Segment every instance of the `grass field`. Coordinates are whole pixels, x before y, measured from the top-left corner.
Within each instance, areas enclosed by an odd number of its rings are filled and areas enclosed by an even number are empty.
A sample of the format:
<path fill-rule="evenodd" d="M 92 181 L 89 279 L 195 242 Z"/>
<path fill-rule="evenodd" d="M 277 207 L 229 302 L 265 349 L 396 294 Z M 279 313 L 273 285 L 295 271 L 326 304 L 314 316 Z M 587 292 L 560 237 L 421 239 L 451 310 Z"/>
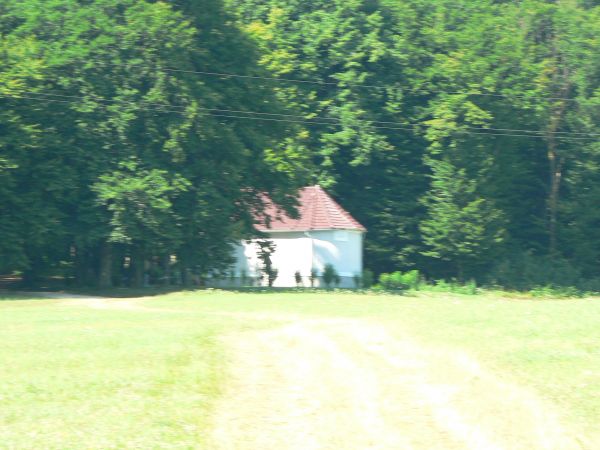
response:
<path fill-rule="evenodd" d="M 433 348 L 464 351 L 500 377 L 522 385 L 555 406 L 565 424 L 588 442 L 595 442 L 597 424 L 600 419 L 600 299 L 555 300 L 508 299 L 492 295 L 467 296 L 423 293 L 412 296 L 375 295 L 343 293 L 249 293 L 199 291 L 128 300 L 114 300 L 110 305 L 74 299 L 34 299 L 0 294 L 0 448 L 15 449 L 187 449 L 206 448 L 212 413 L 227 383 L 229 352 L 221 337 L 245 331 L 273 329 L 296 318 L 368 320 L 384 327 L 391 335 L 411 338 Z"/>

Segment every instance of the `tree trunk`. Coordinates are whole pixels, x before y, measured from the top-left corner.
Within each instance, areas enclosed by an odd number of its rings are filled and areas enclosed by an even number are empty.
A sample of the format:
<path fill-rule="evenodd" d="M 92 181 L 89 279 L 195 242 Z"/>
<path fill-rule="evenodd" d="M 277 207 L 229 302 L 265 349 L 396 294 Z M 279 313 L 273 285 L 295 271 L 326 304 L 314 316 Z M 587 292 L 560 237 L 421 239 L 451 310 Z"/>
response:
<path fill-rule="evenodd" d="M 75 285 L 82 285 L 83 283 L 84 275 L 85 271 L 83 257 L 81 249 L 77 246 L 73 246 L 72 254 L 73 262 L 73 274 L 75 281 Z"/>
<path fill-rule="evenodd" d="M 144 281 L 144 269 L 145 261 L 143 253 L 141 249 L 136 246 L 133 251 L 131 256 L 132 270 L 132 275 L 131 286 L 137 288 L 143 287 Z"/>
<path fill-rule="evenodd" d="M 560 190 L 563 173 L 564 158 L 558 156 L 556 150 L 556 143 L 554 139 L 549 138 L 548 153 L 550 176 L 550 189 L 548 201 L 549 217 L 549 253 L 552 255 L 556 254 L 557 250 L 557 231 L 558 213 Z"/>
<path fill-rule="evenodd" d="M 457 265 L 457 274 L 459 283 L 463 283 L 464 281 L 464 267 L 462 262 L 458 260 Z"/>
<path fill-rule="evenodd" d="M 567 107 L 568 101 L 564 99 L 568 97 L 570 90 L 571 83 L 568 81 L 560 91 L 559 97 L 563 98 L 558 104 L 554 110 L 548 127 L 546 137 L 548 148 L 548 155 L 550 178 L 550 186 L 548 198 L 548 215 L 549 251 L 550 255 L 555 255 L 558 250 L 557 238 L 558 230 L 558 213 L 560 197 L 560 189 L 563 176 L 564 161 L 564 157 L 559 154 L 556 134 L 559 129 Z M 568 80 L 569 71 L 565 69 L 564 77 Z"/>
<path fill-rule="evenodd" d="M 23 272 L 22 279 L 22 284 L 26 287 L 37 287 L 42 280 L 41 274 L 40 273 L 42 265 L 39 256 L 34 255 L 29 258 L 30 260 L 29 267 Z"/>
<path fill-rule="evenodd" d="M 76 284 L 80 286 L 94 286 L 97 280 L 96 271 L 93 263 L 93 259 L 88 251 L 83 249 L 80 247 L 76 247 L 74 257 L 74 271 Z"/>
<path fill-rule="evenodd" d="M 171 282 L 171 257 L 170 255 L 166 255 L 162 258 L 163 278 L 163 284 L 166 286 L 170 286 Z"/>
<path fill-rule="evenodd" d="M 192 274 L 190 269 L 186 267 L 186 268 L 183 269 L 183 285 L 186 287 L 191 287 L 192 285 Z"/>
<path fill-rule="evenodd" d="M 113 261 L 112 254 L 112 246 L 109 242 L 104 242 L 100 248 L 100 258 L 99 267 L 98 286 L 101 288 L 110 288 L 113 286 L 112 279 L 112 265 Z"/>

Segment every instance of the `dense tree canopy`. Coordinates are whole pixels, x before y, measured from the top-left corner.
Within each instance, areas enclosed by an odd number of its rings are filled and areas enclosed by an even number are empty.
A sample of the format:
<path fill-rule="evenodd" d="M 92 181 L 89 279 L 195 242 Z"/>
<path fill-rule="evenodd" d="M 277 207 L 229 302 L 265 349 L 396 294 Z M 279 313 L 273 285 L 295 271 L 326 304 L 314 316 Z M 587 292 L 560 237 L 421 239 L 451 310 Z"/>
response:
<path fill-rule="evenodd" d="M 374 0 L 297 2 L 284 0 L 232 0 L 244 28 L 256 39 L 263 51 L 262 64 L 279 77 L 316 81 L 322 84 L 282 84 L 277 89 L 280 99 L 307 118 L 335 118 L 335 124 L 309 128 L 310 148 L 316 174 L 368 228 L 367 263 L 377 271 L 418 266 L 434 277 L 464 276 L 493 281 L 497 270 L 515 260 L 555 259 L 595 276 L 599 255 L 587 245 L 585 236 L 596 236 L 591 217 L 598 213 L 589 205 L 598 155 L 599 77 L 598 65 L 600 20 L 598 6 L 570 1 L 549 2 L 534 0 L 520 2 L 464 1 Z"/>
<path fill-rule="evenodd" d="M 235 68 L 248 72 L 257 71 L 254 47 L 230 22 L 218 2 L 203 2 L 202 14 L 190 18 L 183 13 L 195 10 L 182 2 L 174 7 L 164 2 L 109 0 L 83 3 L 71 0 L 5 2 L 2 17 L 2 45 L 6 48 L 2 62 L 2 126 L 8 130 L 2 137 L 2 207 L 9 210 L 2 214 L 2 269 L 20 270 L 37 277 L 45 270 L 69 261 L 79 281 L 111 284 L 113 264 L 132 266 L 131 278 L 138 285 L 148 260 L 176 256 L 182 269 L 219 267 L 228 262 L 229 244 L 250 230 L 253 208 L 260 208 L 260 193 L 267 192 L 283 202 L 300 184 L 301 175 L 294 168 L 302 157 L 294 155 L 293 146 L 272 155 L 290 133 L 285 126 L 259 127 L 244 121 L 233 121 L 210 112 L 216 108 L 251 109 L 257 104 L 276 110 L 280 108 L 270 91 L 234 82 L 207 82 L 191 73 L 197 67 Z"/>
<path fill-rule="evenodd" d="M 155 269 L 201 274 L 228 266 L 231 243 L 249 234 L 265 192 L 286 207 L 294 206 L 290 194 L 303 184 L 319 182 L 367 227 L 366 265 L 377 272 L 418 267 L 431 277 L 474 278 L 520 288 L 528 283 L 522 276 L 532 267 L 547 273 L 529 277 L 537 283 L 556 282 L 557 272 L 570 273 L 565 282 L 599 277 L 600 253 L 600 43 L 600 5 L 582 0 L 500 2 L 489 0 L 225 0 L 97 0 L 5 0 L 0 3 L 0 273 L 22 272 L 27 280 L 57 272 L 85 283 L 141 283 L 143 274 Z"/>

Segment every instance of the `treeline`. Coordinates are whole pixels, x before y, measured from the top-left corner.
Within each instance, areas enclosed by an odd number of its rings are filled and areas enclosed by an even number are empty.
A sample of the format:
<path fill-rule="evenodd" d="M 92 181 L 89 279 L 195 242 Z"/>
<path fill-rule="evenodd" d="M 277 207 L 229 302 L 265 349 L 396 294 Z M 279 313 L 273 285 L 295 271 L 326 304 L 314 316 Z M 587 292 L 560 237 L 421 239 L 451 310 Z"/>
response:
<path fill-rule="evenodd" d="M 142 1 L 4 0 L 0 4 L 0 273 L 23 272 L 27 279 L 60 271 L 86 283 L 111 284 L 125 278 L 138 285 L 149 261 L 166 273 L 175 265 L 180 273 L 199 273 L 228 266 L 229 244 L 251 233 L 252 211 L 260 210 L 261 191 L 290 206 L 289 195 L 300 185 L 319 182 L 368 228 L 365 265 L 377 273 L 420 268 L 428 277 L 470 279 L 517 288 L 549 284 L 574 284 L 599 277 L 600 234 L 600 1 L 382 0 L 225 0 Z"/>
<path fill-rule="evenodd" d="M 240 80 L 205 79 L 192 74 L 198 69 L 263 75 L 255 45 L 235 26 L 218 0 L 165 2 L 137 0 L 103 0 L 88 2 L 72 0 L 1 0 L 0 13 L 0 273 L 22 272 L 26 282 L 60 273 L 80 283 L 107 286 L 116 283 L 140 285 L 147 270 L 162 271 L 167 281 L 170 268 L 185 277 L 229 264 L 231 243 L 250 232 L 253 209 L 260 209 L 260 193 L 266 192 L 286 204 L 299 183 L 305 156 L 295 152 L 293 145 L 282 144 L 294 133 L 284 124 L 275 123 L 267 127 L 247 121 L 235 121 L 210 112 L 215 108 L 284 110 L 272 91 Z"/>
<path fill-rule="evenodd" d="M 302 141 L 311 154 L 315 176 L 368 228 L 366 264 L 377 273 L 419 268 L 430 278 L 456 278 L 520 288 L 553 283 L 570 284 L 598 276 L 600 265 L 600 39 L 600 1 L 385 0 L 229 0 L 243 29 L 255 39 L 262 52 L 261 64 L 279 78 L 307 81 L 272 84 L 280 100 L 299 115 L 331 125 L 309 125 Z"/>

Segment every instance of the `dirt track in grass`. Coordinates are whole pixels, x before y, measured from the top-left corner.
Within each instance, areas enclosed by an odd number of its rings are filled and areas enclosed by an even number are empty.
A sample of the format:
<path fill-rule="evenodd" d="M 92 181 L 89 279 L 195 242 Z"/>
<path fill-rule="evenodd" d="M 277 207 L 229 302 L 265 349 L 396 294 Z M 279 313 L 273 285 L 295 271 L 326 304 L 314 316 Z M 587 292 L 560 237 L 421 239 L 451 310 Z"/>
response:
<path fill-rule="evenodd" d="M 379 324 L 357 319 L 297 319 L 276 329 L 245 332 L 228 337 L 225 343 L 231 350 L 229 382 L 215 413 L 211 450 L 291 450 L 444 449 L 565 450 L 587 448 L 584 444 L 566 432 L 550 408 L 530 392 L 486 370 L 466 354 L 426 348 L 410 340 L 394 338 Z"/>
<path fill-rule="evenodd" d="M 490 450 L 561 450 L 598 448 L 589 442 L 584 442 L 562 425 L 553 408 L 525 388 L 486 369 L 467 354 L 447 349 L 427 347 L 411 339 L 393 337 L 381 324 L 363 319 L 311 319 L 304 316 L 270 313 L 210 312 L 214 314 L 246 320 L 286 323 L 275 328 L 247 331 L 224 337 L 224 346 L 229 349 L 228 369 L 223 397 L 216 405 L 209 450 L 364 450 L 379 449 L 452 450 L 457 449 Z M 60 304 L 85 306 L 96 310 L 127 310 L 133 312 L 154 312 L 181 311 L 146 307 L 141 299 L 126 300 L 63 294 L 46 294 L 45 297 L 63 300 Z"/>

